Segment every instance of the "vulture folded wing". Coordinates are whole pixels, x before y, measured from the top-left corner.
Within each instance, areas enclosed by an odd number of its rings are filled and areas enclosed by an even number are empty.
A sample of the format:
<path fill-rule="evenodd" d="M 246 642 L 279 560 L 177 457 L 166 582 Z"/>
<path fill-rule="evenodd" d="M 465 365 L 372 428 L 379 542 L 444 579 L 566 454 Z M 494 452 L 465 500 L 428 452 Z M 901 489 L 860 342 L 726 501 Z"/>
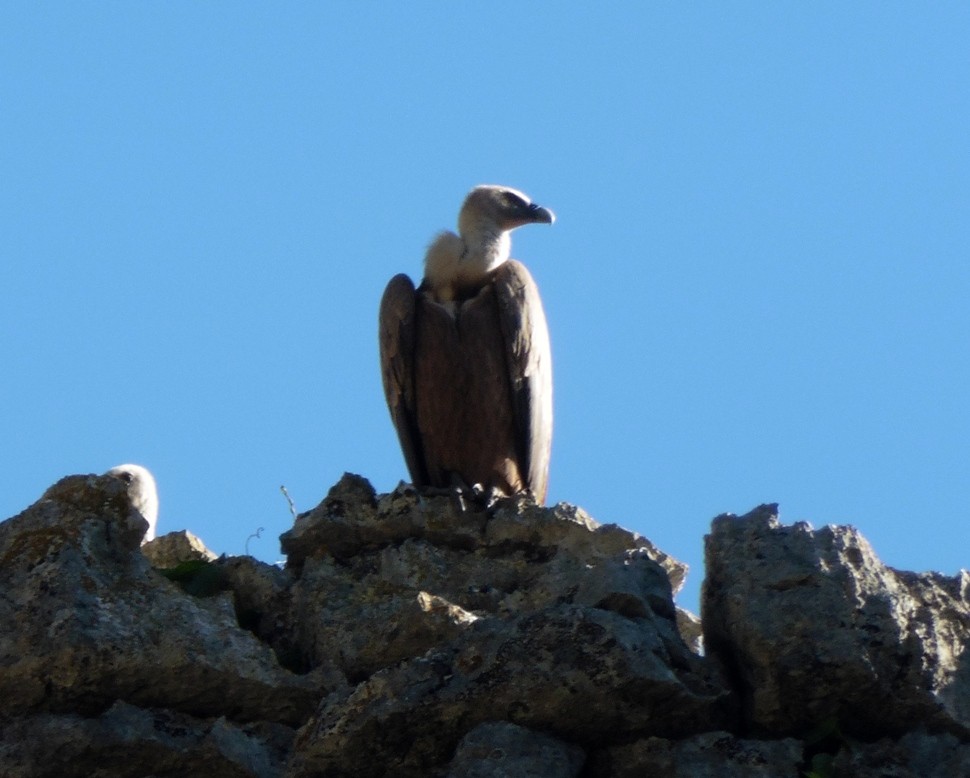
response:
<path fill-rule="evenodd" d="M 398 274 L 388 283 L 381 301 L 379 319 L 379 347 L 384 390 L 388 407 L 398 435 L 408 469 L 414 485 L 427 485 L 428 479 L 420 437 L 416 424 L 416 404 L 414 390 L 414 365 L 416 324 L 415 307 L 416 294 L 414 285 L 406 274 Z"/>
<path fill-rule="evenodd" d="M 520 459 L 520 467 L 527 480 L 527 484 L 540 504 L 546 497 L 552 433 L 552 380 L 551 351 L 546 320 L 536 284 L 525 266 L 514 260 L 509 260 L 496 269 L 493 281 L 499 308 L 499 316 L 505 343 L 516 424 L 516 444 Z"/>

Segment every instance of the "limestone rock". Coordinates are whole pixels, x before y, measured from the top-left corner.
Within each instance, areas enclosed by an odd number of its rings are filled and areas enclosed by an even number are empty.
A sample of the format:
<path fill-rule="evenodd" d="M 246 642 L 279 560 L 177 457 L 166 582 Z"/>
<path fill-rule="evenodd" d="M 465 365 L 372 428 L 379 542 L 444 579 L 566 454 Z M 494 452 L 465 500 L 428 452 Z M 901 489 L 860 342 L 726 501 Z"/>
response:
<path fill-rule="evenodd" d="M 613 524 L 601 525 L 580 508 L 566 503 L 560 503 L 550 508 L 542 508 L 523 494 L 499 502 L 486 526 L 487 544 L 492 547 L 514 546 L 522 543 L 529 547 L 552 549 L 592 562 L 599 559 L 621 557 L 632 554 L 646 558 L 658 565 L 666 574 L 673 594 L 681 590 L 688 566 L 659 550 L 646 538 Z"/>
<path fill-rule="evenodd" d="M 318 693 L 305 678 L 284 671 L 268 648 L 239 627 L 228 596 L 202 600 L 192 598 L 154 572 L 139 550 L 144 520 L 131 507 L 123 481 L 112 477 L 76 476 L 59 481 L 37 504 L 0 525 L 0 639 L 0 690 L 5 716 L 66 711 L 92 716 L 119 700 L 143 707 L 169 708 L 196 716 L 223 716 L 236 720 L 263 720 L 297 725 L 306 717 Z"/>
<path fill-rule="evenodd" d="M 272 778 L 280 775 L 293 735 L 291 728 L 280 725 L 258 724 L 235 724 L 222 717 L 215 719 L 200 719 L 170 711 L 143 709 L 118 701 L 103 713 L 89 718 L 74 714 L 38 714 L 0 725 L 0 774 L 7 778 L 32 778 L 40 775 L 61 778 L 85 778 L 92 776 L 204 775 L 208 778 Z"/>
<path fill-rule="evenodd" d="M 853 743 L 840 750 L 830 765 L 828 775 L 832 778 L 954 778 L 970 776 L 970 745 L 959 742 L 955 736 L 947 734 L 931 735 L 919 730 L 905 735 L 897 741 L 883 739 L 875 743 Z"/>
<path fill-rule="evenodd" d="M 217 570 L 225 590 L 231 591 L 237 621 L 241 627 L 250 631 L 264 643 L 272 647 L 281 666 L 295 673 L 314 675 L 319 688 L 333 690 L 346 684 L 346 680 L 333 663 L 309 664 L 301 647 L 294 643 L 295 630 L 290 622 L 292 601 L 291 590 L 294 580 L 289 572 L 278 567 L 261 562 L 249 556 L 222 557 L 211 565 Z"/>
<path fill-rule="evenodd" d="M 331 662 L 359 685 L 349 693 L 331 695 L 301 733 L 293 766 L 294 774 L 419 775 L 443 763 L 470 727 L 489 721 L 508 721 L 566 738 L 612 737 L 642 728 L 656 733 L 724 726 L 733 698 L 716 672 L 688 649 L 678 631 L 670 577 L 681 583 L 686 568 L 638 536 L 614 526 L 602 526 L 574 506 L 539 507 L 525 497 L 502 500 L 490 509 L 449 496 L 426 497 L 405 486 L 379 498 L 362 479 L 345 475 L 319 507 L 299 518 L 293 530 L 282 538 L 293 576 L 291 623 L 298 626 L 294 644 L 301 646 L 309 667 Z"/>
<path fill-rule="evenodd" d="M 702 616 L 706 649 L 734 669 L 740 681 L 749 723 L 758 731 L 782 735 L 803 733 L 826 720 L 836 720 L 844 732 L 862 737 L 901 734 L 922 725 L 967 736 L 970 732 L 970 665 L 964 659 L 970 638 L 970 573 L 951 578 L 936 574 L 900 573 L 882 564 L 864 538 L 853 527 L 826 527 L 816 531 L 805 523 L 781 526 L 774 506 L 768 504 L 740 518 L 728 515 L 716 518 L 706 544 L 707 576 L 703 588 Z"/>
<path fill-rule="evenodd" d="M 679 633 L 687 646 L 696 654 L 701 655 L 704 653 L 703 642 L 703 632 L 702 623 L 699 617 L 692 613 L 684 609 L 678 607 L 676 610 L 676 621 Z"/>
<path fill-rule="evenodd" d="M 218 556 L 208 549 L 200 538 L 186 530 L 166 534 L 144 543 L 141 550 L 153 567 L 159 569 L 167 569 L 174 568 L 183 563 L 193 561 L 214 561 Z"/>
<path fill-rule="evenodd" d="M 473 727 L 489 721 L 506 721 L 546 733 L 575 744 L 596 744 L 637 733 L 679 734 L 722 728 L 729 719 L 731 696 L 679 639 L 674 623 L 658 618 L 633 620 L 609 611 L 574 605 L 559 605 L 513 619 L 482 619 L 474 623 L 447 647 L 374 674 L 347 695 L 331 695 L 297 737 L 294 775 L 426 775 L 433 766 L 443 763 L 464 734 Z"/>
<path fill-rule="evenodd" d="M 613 525 L 601 526 L 582 511 L 566 504 L 544 509 L 525 497 L 503 500 L 489 510 L 448 497 L 423 497 L 406 485 L 379 499 L 365 480 L 346 474 L 319 507 L 299 517 L 294 528 L 281 538 L 293 576 L 291 623 L 297 631 L 287 640 L 302 651 L 307 667 L 330 663 L 355 680 L 456 638 L 474 620 L 418 607 L 418 595 L 435 596 L 475 618 L 487 615 L 511 617 L 566 602 L 615 612 L 630 618 L 676 618 L 672 600 L 671 576 L 681 583 L 687 567 L 660 551 L 643 538 Z M 362 632 L 362 622 L 372 626 Z"/>
<path fill-rule="evenodd" d="M 597 778 L 649 775 L 744 778 L 804 775 L 813 761 L 826 776 L 953 776 L 970 774 L 970 664 L 963 660 L 970 634 L 970 576 L 905 573 L 886 568 L 853 528 L 782 527 L 770 505 L 741 518 L 718 517 L 707 541 L 708 576 L 703 594 L 703 622 L 672 604 L 687 568 L 633 532 L 598 523 L 574 505 L 539 506 L 525 496 L 500 500 L 489 506 L 456 493 L 430 496 L 403 485 L 381 496 L 362 477 L 347 475 L 281 539 L 289 558 L 284 569 L 246 557 L 213 558 L 189 533 L 172 533 L 138 549 L 145 526 L 120 479 L 73 475 L 50 487 L 38 503 L 0 525 L 0 773 L 13 777 L 191 775 L 247 777 L 580 775 Z"/>
<path fill-rule="evenodd" d="M 726 732 L 708 732 L 676 741 L 654 737 L 642 739 L 630 744 L 617 746 L 596 754 L 586 769 L 590 778 L 642 778 L 646 776 L 662 776 L 666 778 L 801 778 L 804 774 L 801 768 L 803 747 L 801 742 L 791 739 L 771 741 L 741 740 Z"/>
<path fill-rule="evenodd" d="M 489 511 L 458 498 L 421 496 L 410 486 L 402 483 L 394 492 L 378 497 L 370 484 L 359 476 L 346 473 L 317 508 L 298 517 L 293 529 L 280 536 L 289 567 L 299 569 L 307 558 L 325 556 L 344 561 L 366 551 L 402 542 L 407 539 L 422 539 L 439 546 L 467 551 L 485 547 L 496 549 L 526 548 L 539 555 L 562 551 L 577 557 L 615 557 L 635 548 L 666 571 L 673 592 L 679 591 L 688 567 L 659 550 L 645 538 L 614 525 L 601 525 L 579 508 L 564 503 L 544 509 L 524 495 L 501 500 Z"/>
<path fill-rule="evenodd" d="M 307 562 L 292 587 L 289 623 L 293 626 L 290 641 L 300 651 L 307 667 L 330 665 L 352 679 L 359 680 L 382 668 L 424 653 L 431 648 L 457 636 L 476 618 L 435 591 L 421 588 L 422 568 L 412 570 L 413 586 L 400 582 L 383 565 L 403 564 L 400 557 L 406 557 L 419 564 L 421 555 L 435 558 L 449 554 L 417 540 L 358 558 L 348 567 L 333 560 L 315 559 Z M 436 603 L 447 603 L 449 607 L 436 607 Z"/>
<path fill-rule="evenodd" d="M 573 778 L 579 774 L 585 760 L 585 753 L 581 748 L 506 722 L 490 722 L 479 725 L 463 738 L 449 767 L 448 778 L 506 778 L 511 775 L 520 778 Z"/>

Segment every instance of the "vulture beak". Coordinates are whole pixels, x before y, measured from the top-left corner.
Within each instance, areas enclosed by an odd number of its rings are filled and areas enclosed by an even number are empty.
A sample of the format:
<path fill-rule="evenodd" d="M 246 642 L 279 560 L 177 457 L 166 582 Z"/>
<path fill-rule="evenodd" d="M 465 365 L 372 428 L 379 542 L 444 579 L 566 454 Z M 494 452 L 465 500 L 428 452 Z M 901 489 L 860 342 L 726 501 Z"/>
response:
<path fill-rule="evenodd" d="M 533 203 L 528 206 L 528 221 L 534 223 L 542 223 L 551 224 L 555 222 L 555 214 L 549 209 Z"/>
<path fill-rule="evenodd" d="M 504 228 L 510 230 L 528 224 L 539 223 L 552 224 L 555 220 L 555 215 L 551 210 L 533 203 L 520 202 L 508 209 L 501 223 Z"/>

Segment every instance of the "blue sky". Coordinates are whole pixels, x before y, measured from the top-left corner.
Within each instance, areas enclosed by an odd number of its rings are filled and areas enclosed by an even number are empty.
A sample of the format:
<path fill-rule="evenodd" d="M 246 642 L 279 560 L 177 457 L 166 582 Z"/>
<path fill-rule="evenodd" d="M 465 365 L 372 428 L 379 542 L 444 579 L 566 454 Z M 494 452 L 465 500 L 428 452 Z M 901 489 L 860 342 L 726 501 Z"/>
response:
<path fill-rule="evenodd" d="M 970 7 L 965 4 L 641 4 L 627 9 L 591 4 L 286 4 L 101 2 L 6 4 L 0 13 L 0 516 L 16 515 L 59 477 L 133 461 L 151 468 L 160 483 L 160 531 L 189 528 L 217 552 L 243 553 L 247 536 L 263 527 L 248 549 L 267 562 L 280 558 L 277 536 L 292 524 L 281 483 L 302 511 L 313 507 L 345 470 L 360 473 L 385 492 L 407 475 L 381 393 L 375 321 L 382 287 L 396 271 L 419 275 L 424 249 L 437 230 L 453 227 L 462 197 L 477 182 L 514 185 L 557 212 L 557 224 L 516 231 L 512 253 L 528 264 L 543 293 L 554 350 L 556 420 L 549 500 L 580 504 L 598 519 L 638 531 L 693 568 L 681 602 L 694 609 L 703 572 L 703 537 L 713 516 L 779 501 L 784 522 L 854 523 L 893 567 L 951 573 L 970 563 L 967 549 L 970 369 L 966 353 L 970 318 Z"/>

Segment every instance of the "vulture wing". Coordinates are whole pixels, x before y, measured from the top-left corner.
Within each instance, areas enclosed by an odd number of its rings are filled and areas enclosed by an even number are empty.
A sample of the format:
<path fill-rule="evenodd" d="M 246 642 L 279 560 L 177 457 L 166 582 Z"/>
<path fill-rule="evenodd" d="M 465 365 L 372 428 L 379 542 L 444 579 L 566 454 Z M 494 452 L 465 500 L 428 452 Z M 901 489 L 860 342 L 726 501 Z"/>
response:
<path fill-rule="evenodd" d="M 414 285 L 406 274 L 398 274 L 388 283 L 381 301 L 379 319 L 379 345 L 383 385 L 387 403 L 413 483 L 417 485 L 428 485 L 428 476 L 420 436 L 417 429 L 414 372 L 416 320 L 416 293 Z"/>
<path fill-rule="evenodd" d="M 546 321 L 537 286 L 525 266 L 516 260 L 508 260 L 495 271 L 493 282 L 498 304 L 500 324 L 506 347 L 506 355 L 511 385 L 516 434 L 516 447 L 521 471 L 526 479 L 526 484 L 541 505 L 546 497 L 552 433 L 552 384 L 551 351 Z"/>

